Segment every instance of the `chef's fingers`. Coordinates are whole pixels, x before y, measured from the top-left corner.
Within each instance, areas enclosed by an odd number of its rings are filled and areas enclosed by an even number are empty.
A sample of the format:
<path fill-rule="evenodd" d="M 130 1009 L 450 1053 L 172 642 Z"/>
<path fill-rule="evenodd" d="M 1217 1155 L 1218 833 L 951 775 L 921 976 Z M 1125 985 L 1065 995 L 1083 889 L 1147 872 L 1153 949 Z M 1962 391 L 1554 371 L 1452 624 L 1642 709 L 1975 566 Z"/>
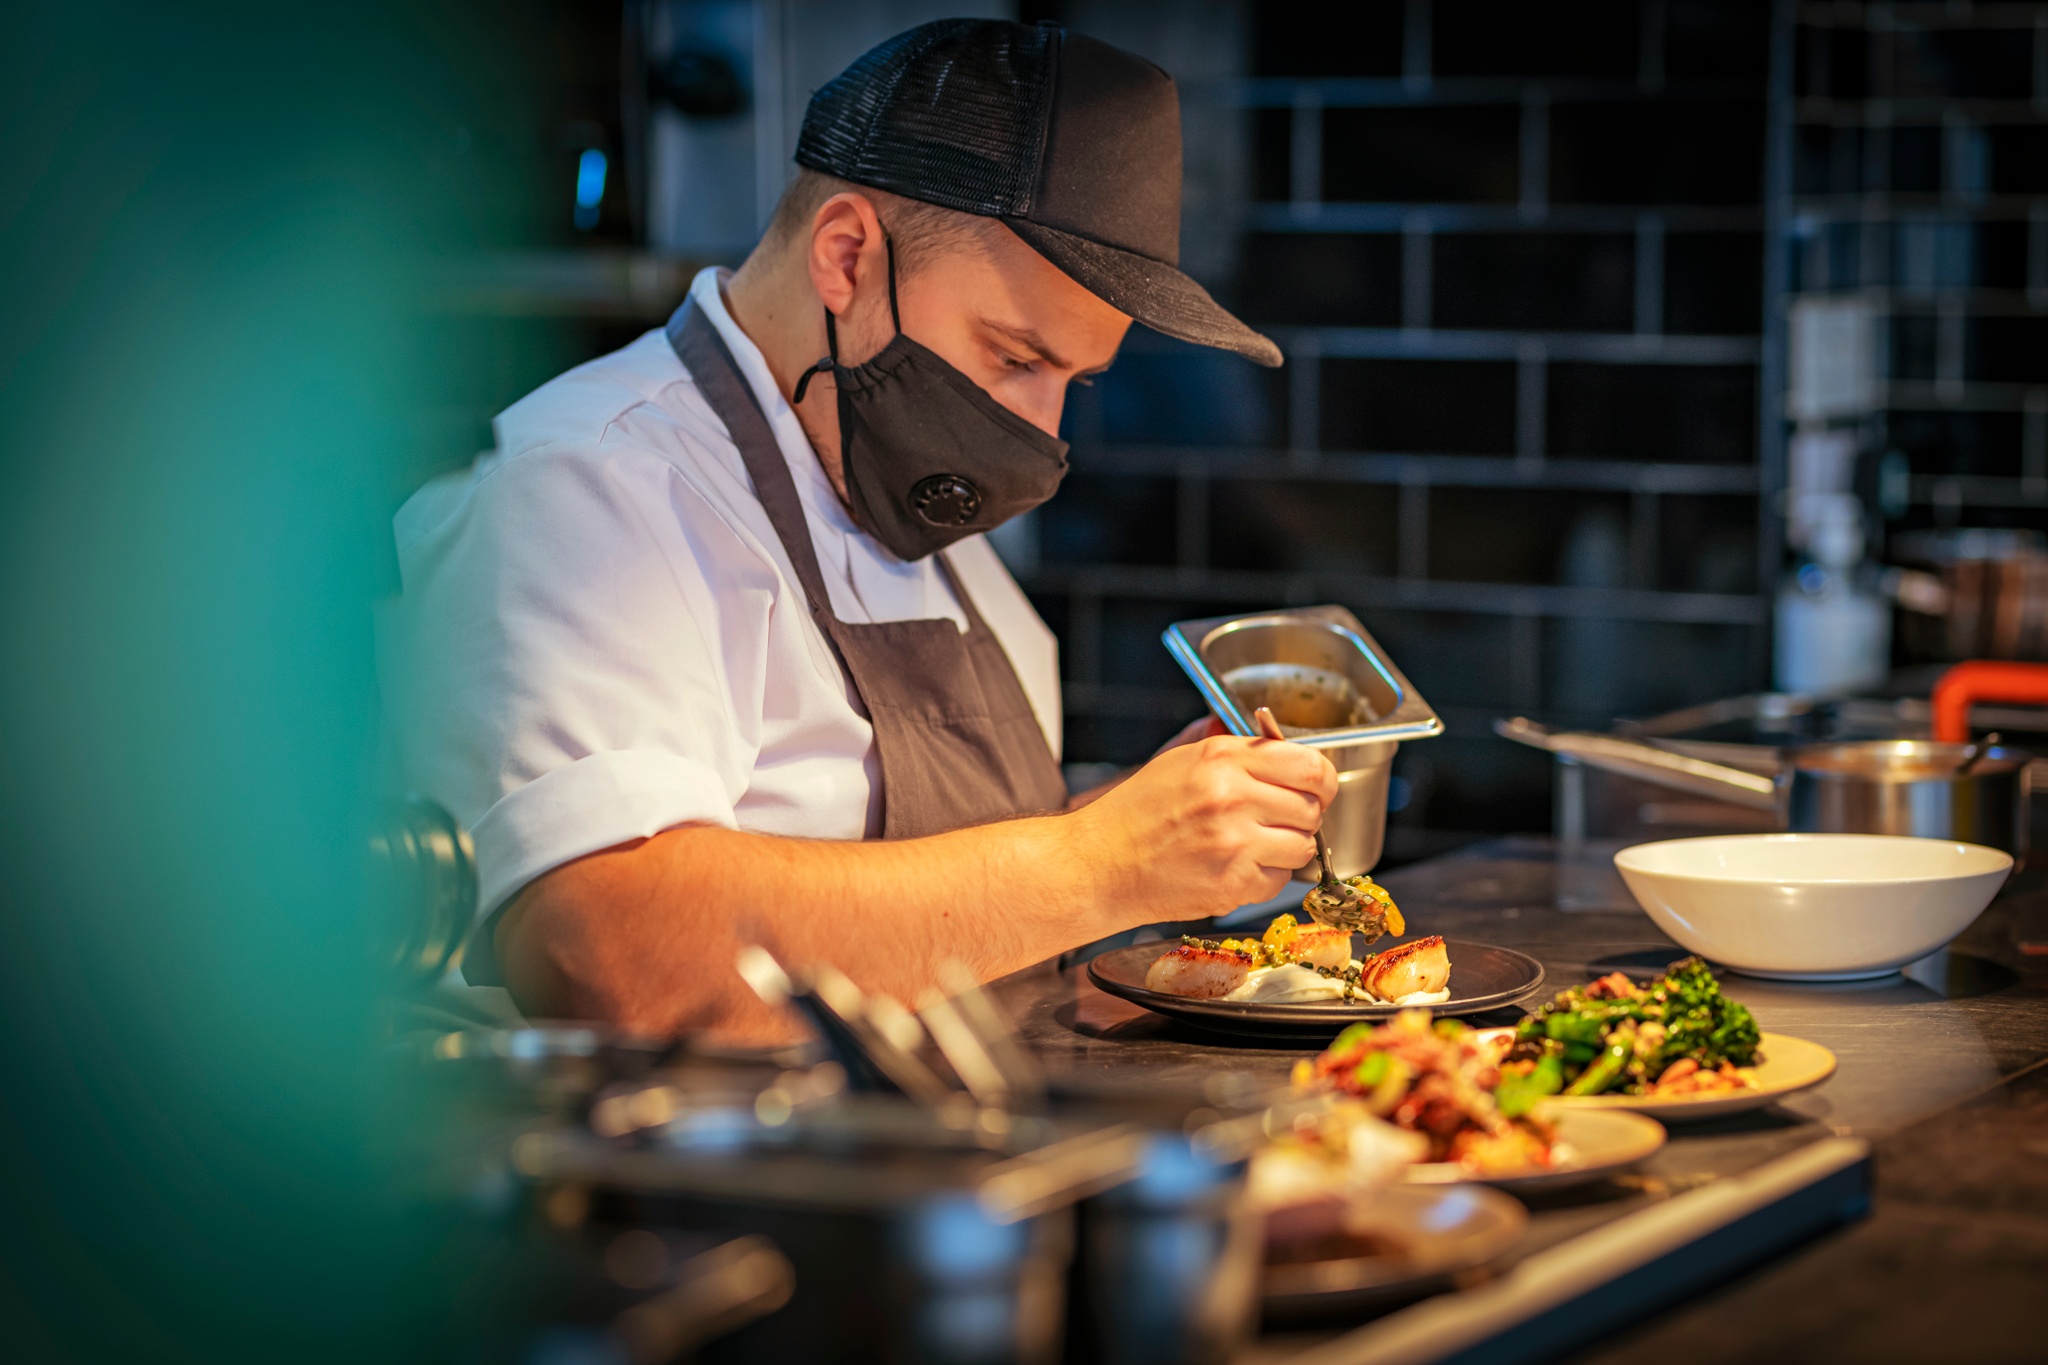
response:
<path fill-rule="evenodd" d="M 1241 798 L 1241 812 L 1258 825 L 1306 839 L 1322 823 L 1325 803 L 1314 794 L 1262 781 L 1252 781 Z"/>
<path fill-rule="evenodd" d="M 1265 869 L 1289 873 L 1313 860 L 1316 855 L 1312 837 L 1297 830 L 1282 827 L 1262 826 L 1246 838 L 1245 849 L 1252 860 Z"/>
<path fill-rule="evenodd" d="M 1246 740 L 1244 761 L 1246 772 L 1264 783 L 1313 796 L 1320 807 L 1327 806 L 1338 792 L 1337 770 L 1320 751 L 1290 742 L 1266 740 Z"/>

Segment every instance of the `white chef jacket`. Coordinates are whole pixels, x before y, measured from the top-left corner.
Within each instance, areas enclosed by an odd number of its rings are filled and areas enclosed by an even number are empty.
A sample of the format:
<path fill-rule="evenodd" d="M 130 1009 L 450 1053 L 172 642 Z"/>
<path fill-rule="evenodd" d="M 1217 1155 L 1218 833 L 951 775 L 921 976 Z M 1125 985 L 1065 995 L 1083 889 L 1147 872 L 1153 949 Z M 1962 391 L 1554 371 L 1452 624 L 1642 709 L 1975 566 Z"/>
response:
<path fill-rule="evenodd" d="M 545 384 L 495 419 L 496 446 L 467 471 L 429 482 L 394 517 L 404 597 L 386 623 L 385 685 L 399 760 L 409 786 L 438 800 L 474 835 L 483 916 L 541 873 L 584 855 L 683 824 L 703 824 L 783 835 L 854 839 L 879 832 L 879 770 L 871 728 L 752 486 L 736 446 L 659 329 Z M 722 300 L 720 271 L 703 270 L 689 294 L 718 330 L 760 402 L 794 478 L 835 615 L 853 623 L 965 616 L 934 560 L 903 562 L 853 523 L 757 348 L 733 322 Z M 1061 712 L 1055 639 L 984 539 L 973 535 L 949 550 L 954 569 L 1010 659 L 1056 759 L 1060 752 Z"/>

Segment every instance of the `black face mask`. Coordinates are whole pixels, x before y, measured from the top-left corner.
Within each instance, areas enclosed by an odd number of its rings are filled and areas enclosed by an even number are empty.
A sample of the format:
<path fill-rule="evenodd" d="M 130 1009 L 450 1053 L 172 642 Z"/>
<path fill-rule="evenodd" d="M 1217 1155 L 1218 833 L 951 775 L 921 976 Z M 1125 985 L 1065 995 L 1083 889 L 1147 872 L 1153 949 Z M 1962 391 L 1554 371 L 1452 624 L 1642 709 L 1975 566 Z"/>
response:
<path fill-rule="evenodd" d="M 836 381 L 841 455 L 848 500 L 856 522 L 902 560 L 919 560 L 969 535 L 997 526 L 1051 499 L 1066 471 L 1068 446 L 1005 408 L 958 369 L 902 333 L 897 309 L 892 241 L 889 245 L 889 300 L 897 335 L 874 357 L 854 367 L 838 364 L 835 319 L 825 313 L 830 354 L 798 379 L 792 402 L 800 405 L 813 375 L 830 372 Z"/>

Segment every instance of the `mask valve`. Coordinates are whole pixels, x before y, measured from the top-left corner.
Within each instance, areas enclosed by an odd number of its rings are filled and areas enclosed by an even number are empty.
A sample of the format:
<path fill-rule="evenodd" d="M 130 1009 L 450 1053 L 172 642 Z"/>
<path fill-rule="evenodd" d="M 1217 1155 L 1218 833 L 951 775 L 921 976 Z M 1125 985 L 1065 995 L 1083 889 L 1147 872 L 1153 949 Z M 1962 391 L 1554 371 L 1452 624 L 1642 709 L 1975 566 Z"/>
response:
<path fill-rule="evenodd" d="M 951 527 L 967 525 L 979 514 L 983 501 L 981 492 L 972 481 L 954 474 L 938 474 L 921 479 L 911 490 L 910 501 L 912 508 L 922 520 L 936 527 Z"/>

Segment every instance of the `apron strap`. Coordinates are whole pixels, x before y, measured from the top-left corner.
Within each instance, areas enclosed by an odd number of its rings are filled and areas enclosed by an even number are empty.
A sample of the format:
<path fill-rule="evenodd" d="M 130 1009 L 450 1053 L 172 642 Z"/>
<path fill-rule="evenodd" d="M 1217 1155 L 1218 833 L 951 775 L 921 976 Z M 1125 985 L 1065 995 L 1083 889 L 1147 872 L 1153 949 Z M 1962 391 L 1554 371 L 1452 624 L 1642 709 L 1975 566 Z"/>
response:
<path fill-rule="evenodd" d="M 950 552 L 942 550 L 935 553 L 933 557 L 954 597 L 961 607 L 966 621 L 967 633 L 971 635 L 988 634 L 993 638 L 993 633 L 987 626 L 950 560 Z"/>
<path fill-rule="evenodd" d="M 714 410 L 725 420 L 765 511 L 789 554 L 813 614 L 837 652 L 838 646 L 827 621 L 837 624 L 815 552 L 815 547 L 793 478 L 755 394 L 718 331 L 691 299 L 673 315 L 665 331 L 671 344 Z M 969 634 L 987 630 L 986 624 L 943 550 L 934 556 L 948 585 L 962 609 Z"/>
<path fill-rule="evenodd" d="M 944 552 L 937 563 L 965 618 L 964 633 L 948 618 L 857 624 L 834 616 L 794 476 L 754 391 L 710 319 L 691 300 L 676 312 L 666 331 L 672 346 L 738 448 L 757 496 L 788 556 L 815 622 L 829 642 L 858 703 L 873 723 L 875 750 L 880 762 L 885 837 L 911 837 L 1036 810 L 1057 809 L 1065 799 L 1065 783 L 1014 667 Z"/>
<path fill-rule="evenodd" d="M 780 446 L 755 394 L 716 328 L 691 299 L 673 315 L 666 332 L 671 345 L 714 410 L 728 426 L 759 499 L 792 562 L 812 614 L 837 653 L 839 648 L 832 626 L 836 624 L 800 498 Z"/>

